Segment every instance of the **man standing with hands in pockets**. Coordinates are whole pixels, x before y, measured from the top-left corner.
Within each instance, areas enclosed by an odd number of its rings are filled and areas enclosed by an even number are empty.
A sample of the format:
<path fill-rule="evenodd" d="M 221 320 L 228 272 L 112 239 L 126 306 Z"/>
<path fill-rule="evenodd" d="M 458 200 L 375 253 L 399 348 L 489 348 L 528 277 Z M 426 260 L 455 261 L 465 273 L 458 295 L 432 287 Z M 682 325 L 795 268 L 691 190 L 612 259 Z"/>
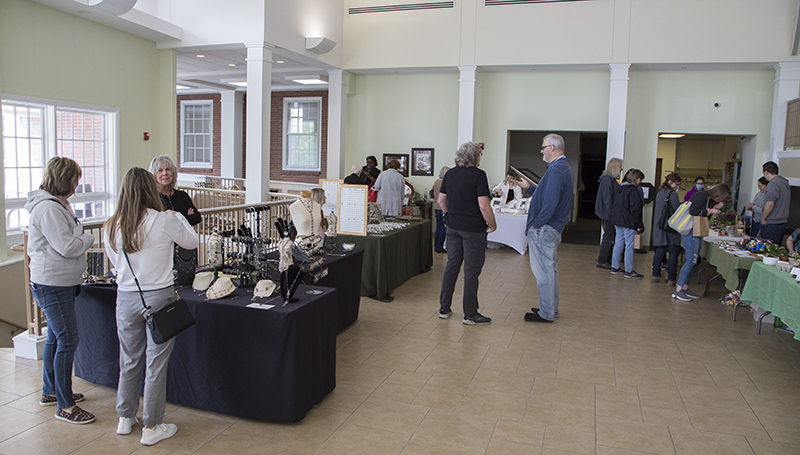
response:
<path fill-rule="evenodd" d="M 564 153 L 564 138 L 556 134 L 549 134 L 544 137 L 540 151 L 544 161 L 548 163 L 547 170 L 536 188 L 531 187 L 527 181 L 516 179 L 516 183 L 527 190 L 527 194 L 532 195 L 528 213 L 526 229 L 531 269 L 536 279 L 539 297 L 539 308 L 533 307 L 530 313 L 525 314 L 524 321 L 551 323 L 555 317 L 559 316 L 558 306 L 559 300 L 559 285 L 557 255 L 557 248 L 561 241 L 561 234 L 569 219 L 572 206 L 574 179 Z"/>

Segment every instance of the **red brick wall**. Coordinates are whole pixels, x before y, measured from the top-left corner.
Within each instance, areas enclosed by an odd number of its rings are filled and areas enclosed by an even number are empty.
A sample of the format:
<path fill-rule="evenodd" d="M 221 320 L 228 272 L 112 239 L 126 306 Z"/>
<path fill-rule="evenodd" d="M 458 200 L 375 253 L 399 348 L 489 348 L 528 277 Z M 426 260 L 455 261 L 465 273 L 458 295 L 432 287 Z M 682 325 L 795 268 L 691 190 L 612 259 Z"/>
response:
<path fill-rule="evenodd" d="M 283 91 L 279 92 L 272 92 L 271 112 L 270 155 L 270 180 L 310 183 L 316 184 L 320 178 L 326 178 L 327 156 L 328 95 L 327 91 Z M 282 170 L 283 124 L 283 99 L 289 97 L 321 97 L 322 101 L 321 124 L 321 159 L 319 172 L 287 171 Z"/>
<path fill-rule="evenodd" d="M 177 130 L 178 138 L 177 142 L 178 146 L 176 164 L 180 173 L 200 175 L 220 176 L 221 158 L 221 94 L 200 94 L 198 95 L 181 95 L 177 96 L 177 107 L 178 111 L 177 118 L 178 126 Z M 212 157 L 213 166 L 211 169 L 201 168 L 182 168 L 181 165 L 181 100 L 213 100 L 213 134 Z"/>

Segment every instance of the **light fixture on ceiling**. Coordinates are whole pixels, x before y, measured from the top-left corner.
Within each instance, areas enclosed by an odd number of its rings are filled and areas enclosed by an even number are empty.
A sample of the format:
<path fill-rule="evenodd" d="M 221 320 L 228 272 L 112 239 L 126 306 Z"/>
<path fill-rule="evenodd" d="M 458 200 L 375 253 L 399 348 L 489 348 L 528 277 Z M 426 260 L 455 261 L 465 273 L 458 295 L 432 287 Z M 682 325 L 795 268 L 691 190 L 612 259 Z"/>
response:
<path fill-rule="evenodd" d="M 670 139 L 676 139 L 681 138 L 685 136 L 685 134 L 667 133 L 661 133 L 663 134 L 659 134 L 659 138 Z"/>
<path fill-rule="evenodd" d="M 176 85 L 176 90 L 183 90 L 192 89 L 193 87 L 177 84 Z"/>
<path fill-rule="evenodd" d="M 323 54 L 328 52 L 336 46 L 336 42 L 324 37 L 305 37 L 305 44 L 306 50 L 319 54 Z"/>
<path fill-rule="evenodd" d="M 275 63 L 278 64 L 282 64 L 286 62 L 283 60 L 276 60 Z"/>
<path fill-rule="evenodd" d="M 196 57 L 199 58 L 205 58 L 205 55 L 203 54 L 196 54 Z"/>
<path fill-rule="evenodd" d="M 245 81 L 228 81 L 225 83 L 232 85 L 234 85 L 240 87 L 245 87 L 247 86 L 247 82 Z"/>
<path fill-rule="evenodd" d="M 234 63 L 229 63 L 228 66 L 231 67 L 235 67 L 238 66 Z"/>
<path fill-rule="evenodd" d="M 327 76 L 316 75 L 308 75 L 286 76 L 284 80 L 291 81 L 301 84 L 308 85 L 313 85 L 328 84 L 327 80 L 326 82 Z"/>

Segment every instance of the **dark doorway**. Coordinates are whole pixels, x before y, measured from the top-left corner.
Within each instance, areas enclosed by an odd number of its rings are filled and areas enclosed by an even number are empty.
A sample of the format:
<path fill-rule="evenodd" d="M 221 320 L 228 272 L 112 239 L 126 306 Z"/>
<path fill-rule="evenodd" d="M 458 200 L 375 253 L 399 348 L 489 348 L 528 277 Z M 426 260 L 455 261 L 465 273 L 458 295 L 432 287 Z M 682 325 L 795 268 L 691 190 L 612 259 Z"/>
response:
<path fill-rule="evenodd" d="M 566 156 L 575 177 L 577 190 L 570 222 L 562 234 L 562 243 L 584 244 L 591 245 L 600 244 L 600 221 L 594 214 L 594 205 L 597 196 L 598 180 L 605 168 L 607 132 L 554 132 L 564 137 L 566 145 Z M 525 168 L 540 176 L 544 175 L 547 164 L 543 162 L 539 153 L 532 153 L 533 149 L 538 151 L 543 137 L 552 131 L 518 131 L 510 130 L 508 134 L 509 142 L 509 164 L 519 169 Z"/>

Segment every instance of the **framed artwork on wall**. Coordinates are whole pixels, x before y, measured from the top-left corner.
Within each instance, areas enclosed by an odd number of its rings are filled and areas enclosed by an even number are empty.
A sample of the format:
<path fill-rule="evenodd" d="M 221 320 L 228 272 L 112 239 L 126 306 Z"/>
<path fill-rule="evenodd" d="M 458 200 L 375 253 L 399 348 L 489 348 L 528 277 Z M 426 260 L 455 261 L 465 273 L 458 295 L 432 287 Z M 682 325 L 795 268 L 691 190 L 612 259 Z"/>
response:
<path fill-rule="evenodd" d="M 434 148 L 412 148 L 412 175 L 417 176 L 433 176 L 433 164 Z"/>
<path fill-rule="evenodd" d="M 400 164 L 400 168 L 398 171 L 405 177 L 409 176 L 409 154 L 383 154 L 383 170 L 386 169 L 389 162 L 394 159 L 398 160 Z"/>

